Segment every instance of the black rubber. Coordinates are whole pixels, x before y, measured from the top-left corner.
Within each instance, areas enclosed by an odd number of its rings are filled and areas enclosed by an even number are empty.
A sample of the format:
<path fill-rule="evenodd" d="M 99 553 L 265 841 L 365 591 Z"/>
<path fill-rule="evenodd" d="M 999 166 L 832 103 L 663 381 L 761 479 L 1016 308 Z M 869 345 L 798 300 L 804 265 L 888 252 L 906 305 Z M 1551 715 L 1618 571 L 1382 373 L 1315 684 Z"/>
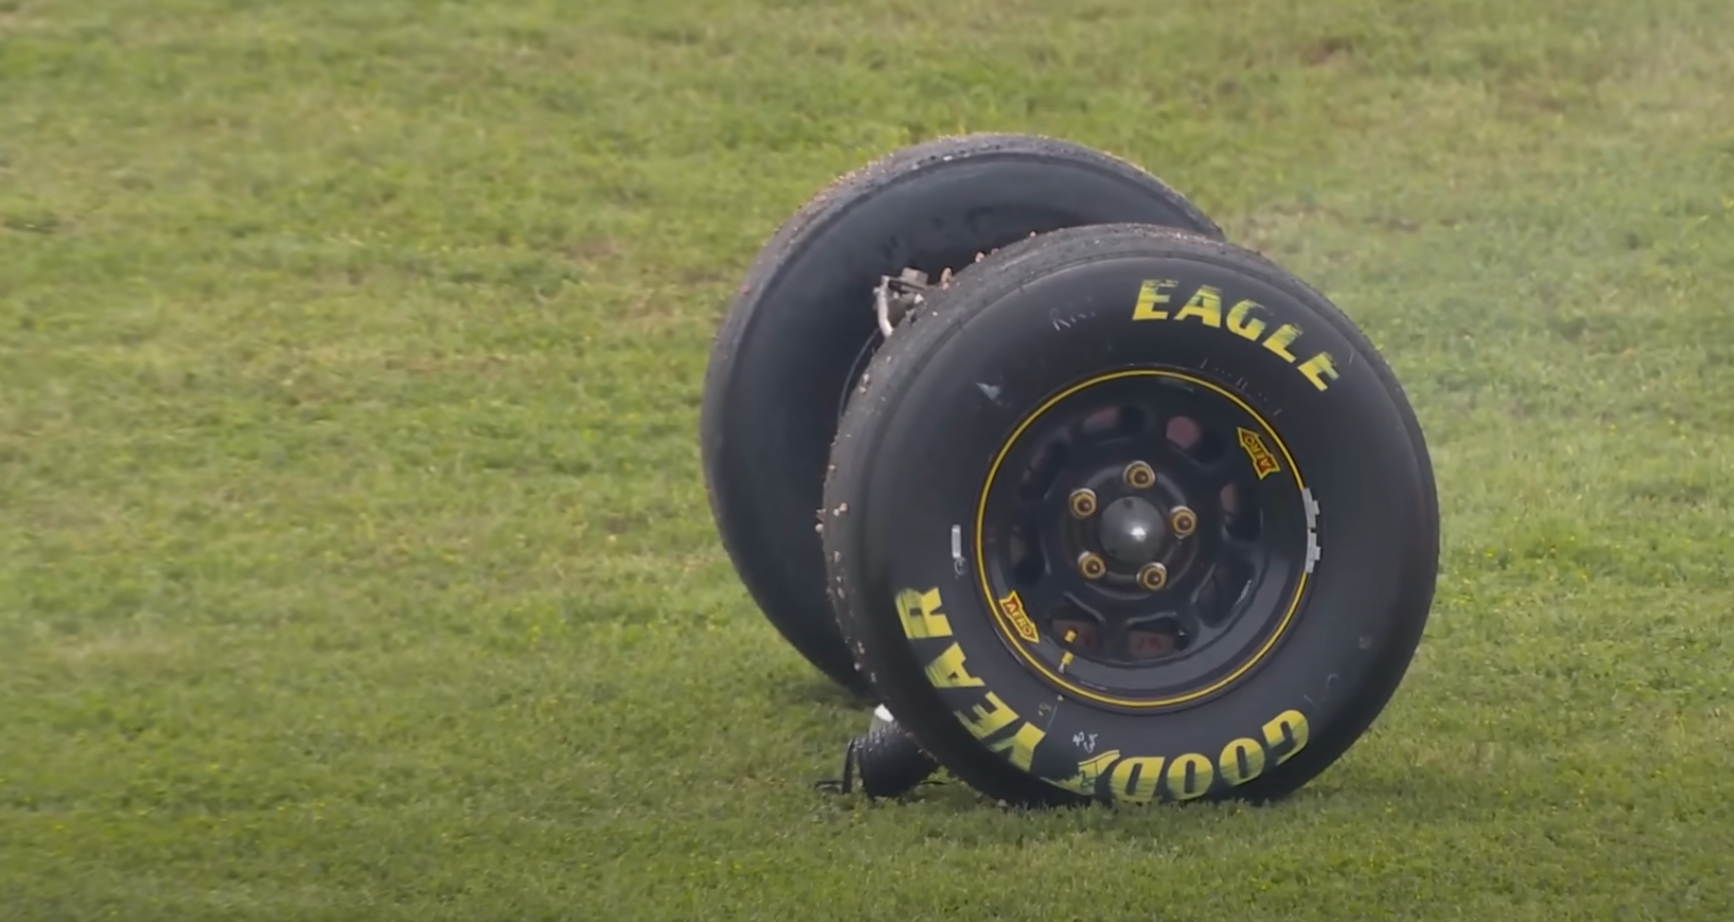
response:
<path fill-rule="evenodd" d="M 861 793 L 871 799 L 899 797 L 924 784 L 936 783 L 929 778 L 938 768 L 937 763 L 907 734 L 895 722 L 875 725 L 869 732 L 851 740 L 846 749 L 843 769 L 840 778 L 821 781 L 816 786 L 818 790 L 850 795 L 858 786 Z"/>
<path fill-rule="evenodd" d="M 1420 428 L 1391 370 L 1358 330 L 1327 299 L 1268 260 L 1222 241 L 1146 226 L 1099 226 L 1054 232 L 1007 248 L 968 270 L 902 324 L 869 365 L 867 380 L 842 420 L 824 493 L 824 557 L 837 618 L 877 694 L 916 742 L 956 776 L 989 796 L 1017 804 L 1237 798 L 1257 802 L 1290 794 L 1335 762 L 1368 728 L 1401 683 L 1426 624 L 1435 585 L 1440 527 L 1432 470 Z M 1298 564 L 1282 606 L 1269 606 L 1267 653 L 1220 686 L 1200 685 L 1197 700 L 1147 707 L 1095 702 L 1058 687 L 1031 667 L 975 564 L 1000 538 L 975 535 L 978 504 L 994 458 L 1015 428 L 1051 396 L 1083 381 L 1119 371 L 1148 376 L 1150 400 L 1162 401 L 1163 388 L 1231 395 L 1278 460 L 1278 470 L 1255 480 L 1277 502 L 1313 500 L 1307 519 L 1318 555 L 1303 584 Z M 1248 339 L 1206 311 L 1179 313 L 1201 285 L 1219 294 L 1222 314 L 1244 299 L 1264 326 Z M 1170 303 L 1145 303 L 1147 322 L 1132 319 L 1145 281 L 1163 279 Z M 1285 358 L 1264 343 L 1287 323 L 1299 328 Z M 1301 373 L 1308 357 L 1328 353 L 1337 376 Z M 1245 446 L 1247 470 L 1259 469 L 1253 448 Z"/>
<path fill-rule="evenodd" d="M 745 586 L 773 625 L 815 666 L 846 688 L 868 695 L 828 608 L 816 522 L 828 453 L 842 403 L 879 338 L 870 293 L 880 278 L 914 266 L 937 278 L 942 269 L 960 270 L 983 254 L 1038 232 L 1086 224 L 1132 221 L 1181 227 L 1217 238 L 1222 231 L 1179 193 L 1131 164 L 1069 142 L 1016 135 L 973 135 L 931 141 L 892 154 L 844 177 L 810 201 L 771 238 L 755 260 L 716 335 L 706 376 L 700 422 L 702 459 L 711 506 L 721 538 Z"/>

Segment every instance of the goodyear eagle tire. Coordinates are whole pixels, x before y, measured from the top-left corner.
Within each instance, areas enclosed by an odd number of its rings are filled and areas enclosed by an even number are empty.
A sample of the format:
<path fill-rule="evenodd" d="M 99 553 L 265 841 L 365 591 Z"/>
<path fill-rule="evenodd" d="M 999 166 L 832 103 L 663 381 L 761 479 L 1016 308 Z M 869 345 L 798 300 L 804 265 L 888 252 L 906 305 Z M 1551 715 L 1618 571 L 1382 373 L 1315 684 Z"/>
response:
<path fill-rule="evenodd" d="M 1084 224 L 1134 221 L 1180 227 L 1220 238 L 1220 229 L 1179 194 L 1151 175 L 1120 160 L 1062 141 L 1012 135 L 975 135 L 928 142 L 897 152 L 841 179 L 806 205 L 777 232 L 756 258 L 714 341 L 705 382 L 700 424 L 702 460 L 711 507 L 721 538 L 742 581 L 769 620 L 811 663 L 846 688 L 867 692 L 829 612 L 816 519 L 829 450 L 842 404 L 880 338 L 872 307 L 872 290 L 882 277 L 913 267 L 937 277 L 944 268 L 961 269 L 983 253 L 1035 233 Z"/>
<path fill-rule="evenodd" d="M 1427 620 L 1436 576 L 1439 520 L 1430 460 L 1415 417 L 1383 359 L 1332 303 L 1272 263 L 1230 244 L 1158 228 L 1115 225 L 1058 231 L 1009 247 L 975 266 L 893 332 L 842 420 L 825 489 L 824 542 L 829 588 L 840 625 L 878 696 L 922 747 L 962 780 L 995 799 L 1024 804 L 1279 797 L 1300 787 L 1340 757 L 1383 709 L 1406 671 Z"/>

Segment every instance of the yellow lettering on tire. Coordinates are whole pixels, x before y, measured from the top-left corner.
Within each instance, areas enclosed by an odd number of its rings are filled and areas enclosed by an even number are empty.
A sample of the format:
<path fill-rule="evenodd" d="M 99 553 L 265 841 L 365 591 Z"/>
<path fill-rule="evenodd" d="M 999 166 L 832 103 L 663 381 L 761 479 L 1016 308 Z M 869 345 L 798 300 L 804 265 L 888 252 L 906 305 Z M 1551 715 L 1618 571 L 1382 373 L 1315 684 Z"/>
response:
<path fill-rule="evenodd" d="M 1013 765 L 1026 772 L 1030 770 L 1033 759 L 1035 747 L 1044 739 L 1046 733 L 1028 722 L 1022 724 L 1011 737 L 989 746 L 990 750 L 1000 753 Z"/>
<path fill-rule="evenodd" d="M 1166 761 L 1165 756 L 1137 757 L 1124 759 L 1115 764 L 1110 775 L 1110 787 L 1116 799 L 1134 803 L 1146 803 L 1154 799 L 1161 781 L 1163 768 Z"/>
<path fill-rule="evenodd" d="M 941 611 L 943 604 L 939 591 L 932 589 L 922 592 L 906 588 L 896 595 L 895 602 L 906 637 L 913 639 L 937 638 L 952 636 L 952 631 L 948 619 Z"/>
<path fill-rule="evenodd" d="M 1295 362 L 1296 358 L 1288 349 L 1300 335 L 1301 331 L 1299 327 L 1291 323 L 1282 325 L 1263 342 L 1264 347 L 1290 364 Z"/>
<path fill-rule="evenodd" d="M 1329 386 L 1328 381 L 1338 378 L 1338 372 L 1334 365 L 1333 359 L 1328 353 L 1320 352 L 1297 367 L 1300 373 L 1312 383 L 1317 390 L 1323 391 Z"/>
<path fill-rule="evenodd" d="M 1119 750 L 1111 750 L 1079 764 L 1077 774 L 1065 779 L 1044 779 L 1054 786 L 1080 794 L 1090 796 L 1095 794 L 1098 780 L 1119 758 L 1120 754 Z"/>
<path fill-rule="evenodd" d="M 967 671 L 963 651 L 960 645 L 954 642 L 927 664 L 926 674 L 929 681 L 935 688 L 949 688 L 980 687 L 984 685 L 981 679 L 972 675 Z"/>
<path fill-rule="evenodd" d="M 1207 757 L 1192 752 L 1174 758 L 1169 764 L 1167 772 L 1167 786 L 1174 799 L 1183 801 L 1198 798 L 1209 790 L 1214 780 L 1214 767 Z"/>
<path fill-rule="evenodd" d="M 1263 731 L 1268 748 L 1275 751 L 1280 744 L 1289 744 L 1287 748 L 1278 755 L 1275 764 L 1281 765 L 1303 748 L 1307 743 L 1309 728 L 1305 716 L 1298 711 L 1292 709 L 1283 712 L 1264 725 Z"/>
<path fill-rule="evenodd" d="M 1141 285 L 1132 316 L 1133 321 L 1154 320 L 1168 320 L 1168 312 L 1156 309 L 1156 305 L 1170 303 L 1170 297 L 1165 291 L 1178 285 L 1178 281 L 1168 280 L 1146 280 Z"/>
<path fill-rule="evenodd" d="M 1251 312 L 1263 307 L 1252 300 L 1242 300 L 1234 305 L 1229 311 L 1227 317 L 1227 330 L 1248 340 L 1257 341 L 1267 326 L 1266 322 L 1260 319 L 1250 317 Z"/>
<path fill-rule="evenodd" d="M 967 716 L 962 711 L 954 712 L 954 716 L 978 739 L 984 739 L 1019 720 L 1019 715 L 1010 708 L 992 690 L 984 694 L 983 702 L 970 707 L 974 716 Z"/>
<path fill-rule="evenodd" d="M 1252 780 L 1262 774 L 1265 764 L 1265 755 L 1264 748 L 1258 741 L 1243 737 L 1231 741 L 1224 747 L 1220 755 L 1218 767 L 1223 777 L 1229 781 L 1232 786 L 1238 786 Z"/>
<path fill-rule="evenodd" d="M 1208 286 L 1201 286 L 1187 303 L 1173 317 L 1177 321 L 1196 316 L 1205 326 L 1220 328 L 1222 324 L 1221 303 L 1221 295 L 1218 289 Z"/>
<path fill-rule="evenodd" d="M 1181 308 L 1172 314 L 1156 307 L 1173 302 L 1168 290 L 1179 284 L 1172 280 L 1147 280 L 1142 283 L 1132 316 L 1135 321 L 1164 320 L 1182 321 L 1192 319 L 1207 327 L 1227 330 L 1240 338 L 1261 344 L 1265 349 L 1293 367 L 1319 391 L 1325 391 L 1339 375 L 1333 356 L 1319 351 L 1302 363 L 1290 348 L 1304 335 L 1302 329 L 1294 323 L 1284 323 L 1265 336 L 1270 322 L 1252 315 L 1266 308 L 1252 299 L 1238 300 L 1223 316 L 1223 291 L 1213 286 L 1199 286 Z"/>
<path fill-rule="evenodd" d="M 1262 726 L 1263 742 L 1254 737 L 1236 737 L 1225 744 L 1216 758 L 1200 753 L 1184 753 L 1172 756 L 1121 756 L 1122 749 L 1109 750 L 1079 763 L 1077 773 L 1065 778 L 1043 777 L 1044 782 L 1088 796 L 1101 796 L 1115 802 L 1146 803 L 1159 799 L 1187 801 L 1209 796 L 1219 776 L 1232 788 L 1247 785 L 1306 746 L 1311 728 L 1302 712 L 1291 709 L 1279 714 Z M 1042 736 L 1026 723 L 1018 732 L 1033 731 L 1032 741 L 1023 749 L 1030 751 Z M 1014 745 L 1015 737 L 989 748 L 1003 750 Z M 995 727 L 1005 727 L 1010 721 L 995 721 Z"/>

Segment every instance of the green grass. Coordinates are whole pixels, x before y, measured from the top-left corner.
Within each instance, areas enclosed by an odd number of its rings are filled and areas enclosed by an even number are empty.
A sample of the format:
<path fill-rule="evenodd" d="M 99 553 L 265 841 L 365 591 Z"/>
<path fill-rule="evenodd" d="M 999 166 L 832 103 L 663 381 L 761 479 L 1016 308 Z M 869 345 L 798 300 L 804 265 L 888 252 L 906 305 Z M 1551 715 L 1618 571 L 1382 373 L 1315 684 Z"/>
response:
<path fill-rule="evenodd" d="M 923 920 L 1707 920 L 1734 917 L 1734 714 L 1727 621 L 1734 597 L 1734 65 L 1728 0 L 1319 0 L 808 0 L 496 0 L 454 4 L 400 0 L 0 0 L 0 918 L 12 920 Z M 1429 435 L 1445 514 L 1443 568 L 1434 618 L 1410 676 L 1374 730 L 1334 768 L 1284 805 L 1013 814 L 950 785 L 900 806 L 814 794 L 866 719 L 779 640 L 742 591 L 714 537 L 697 462 L 696 410 L 710 333 L 747 261 L 778 222 L 836 174 L 902 144 L 964 129 L 1061 135 L 1136 159 L 1338 301 L 1392 361 Z"/>

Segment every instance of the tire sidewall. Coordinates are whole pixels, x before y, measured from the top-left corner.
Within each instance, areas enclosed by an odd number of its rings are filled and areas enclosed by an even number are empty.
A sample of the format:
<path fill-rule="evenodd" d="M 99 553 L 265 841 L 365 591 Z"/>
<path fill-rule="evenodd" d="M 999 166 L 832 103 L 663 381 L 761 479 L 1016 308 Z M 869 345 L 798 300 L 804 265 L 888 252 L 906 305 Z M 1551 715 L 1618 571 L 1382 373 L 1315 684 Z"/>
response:
<path fill-rule="evenodd" d="M 751 596 L 781 634 L 829 677 L 856 692 L 868 691 L 839 635 L 825 598 L 821 549 L 813 528 L 841 396 L 877 334 L 869 294 L 879 277 L 912 266 L 931 272 L 970 265 L 977 253 L 1053 228 L 1131 220 L 1184 227 L 1212 237 L 1221 230 L 1175 191 L 1134 167 L 1069 143 L 1013 136 L 978 136 L 922 144 L 855 173 L 814 200 L 761 252 L 716 338 L 700 413 L 701 451 L 709 503 L 725 547 Z"/>
<path fill-rule="evenodd" d="M 1096 779 L 1076 793 L 1104 800 L 1277 796 L 1322 770 L 1358 737 L 1394 690 L 1418 640 L 1432 592 L 1437 543 L 1430 470 L 1408 406 L 1370 350 L 1316 293 L 1277 273 L 1191 254 L 1110 258 L 1062 267 L 995 297 L 925 356 L 882 417 L 864 490 L 856 604 L 864 605 L 882 692 L 901 721 L 906 711 L 943 718 L 903 722 L 933 751 L 948 750 L 1001 788 L 1028 789 L 1027 778 Z M 1061 387 L 1117 369 L 1153 367 L 1181 370 L 1230 390 L 1259 412 L 1287 447 L 1316 507 L 1319 558 L 1294 619 L 1274 649 L 1237 683 L 1201 703 L 1142 713 L 1107 710 L 1059 693 L 1012 654 L 969 559 L 962 573 L 953 552 L 953 526 L 963 528 L 965 558 L 972 556 L 975 507 L 990 460 L 1019 421 Z M 1245 298 L 1258 303 L 1264 338 L 1285 323 L 1301 329 L 1286 360 L 1257 340 L 1174 315 L 1200 285 L 1220 290 L 1222 311 Z M 1028 724 L 1041 732 L 1026 769 L 992 754 L 948 712 L 1004 717 L 1003 707 L 1019 717 L 985 742 L 1002 744 Z M 938 591 L 952 636 L 910 639 L 897 612 L 898 593 Z M 980 686 L 937 690 L 925 679 L 924 666 L 955 643 Z M 1170 280 L 1167 319 L 1132 319 L 1145 280 Z M 1339 374 L 1322 392 L 1296 368 L 1317 352 L 1329 353 Z"/>

